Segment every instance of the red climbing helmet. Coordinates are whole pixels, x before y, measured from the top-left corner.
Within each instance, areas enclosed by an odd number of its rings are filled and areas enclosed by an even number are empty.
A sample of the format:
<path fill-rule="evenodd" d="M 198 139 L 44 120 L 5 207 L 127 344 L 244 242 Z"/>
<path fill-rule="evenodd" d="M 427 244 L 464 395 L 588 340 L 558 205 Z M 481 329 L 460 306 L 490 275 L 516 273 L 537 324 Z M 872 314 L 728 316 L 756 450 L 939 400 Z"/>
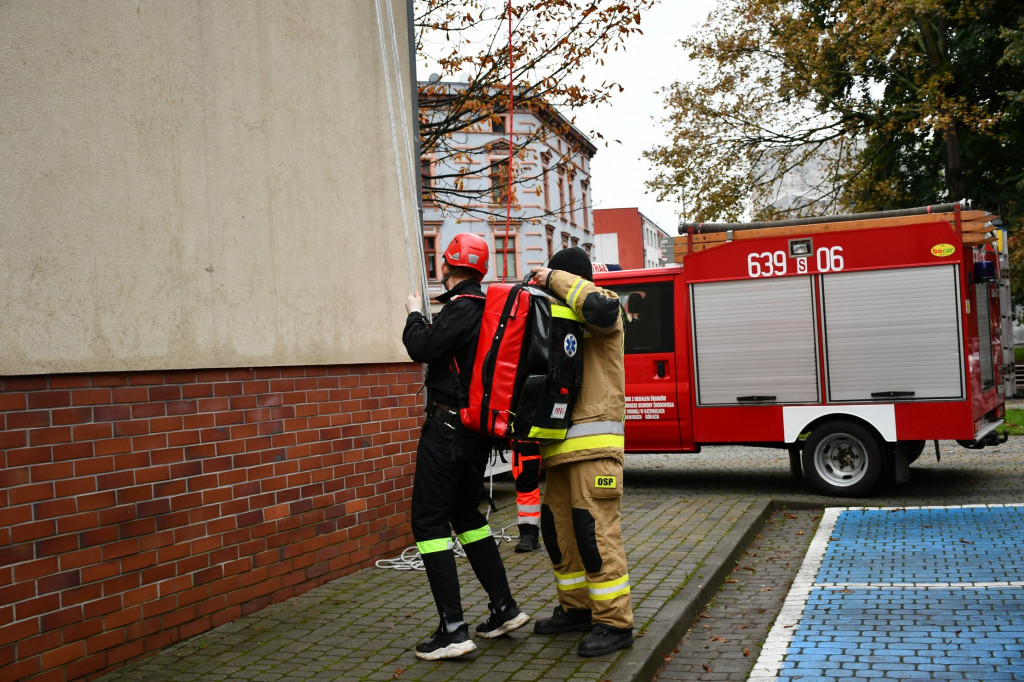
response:
<path fill-rule="evenodd" d="M 443 253 L 444 260 L 452 267 L 463 267 L 468 268 L 479 273 L 481 278 L 486 275 L 489 265 L 489 250 L 486 241 L 481 237 L 472 233 L 460 233 L 453 238 Z"/>

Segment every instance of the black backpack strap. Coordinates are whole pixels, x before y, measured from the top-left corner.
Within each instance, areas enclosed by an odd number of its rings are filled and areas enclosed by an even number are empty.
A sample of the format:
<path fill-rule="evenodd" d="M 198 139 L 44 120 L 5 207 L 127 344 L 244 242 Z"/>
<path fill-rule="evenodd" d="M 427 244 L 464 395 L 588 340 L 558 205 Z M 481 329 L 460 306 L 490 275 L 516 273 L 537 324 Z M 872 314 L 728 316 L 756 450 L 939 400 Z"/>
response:
<path fill-rule="evenodd" d="M 454 354 L 448 358 L 449 369 L 455 383 L 455 392 L 458 402 L 459 409 L 468 405 L 469 386 L 462 381 L 462 374 L 461 369 Z M 456 300 L 460 298 L 465 298 L 479 301 L 483 305 L 486 300 L 485 296 L 480 296 L 472 294 L 461 294 L 451 298 L 449 302 Z"/>

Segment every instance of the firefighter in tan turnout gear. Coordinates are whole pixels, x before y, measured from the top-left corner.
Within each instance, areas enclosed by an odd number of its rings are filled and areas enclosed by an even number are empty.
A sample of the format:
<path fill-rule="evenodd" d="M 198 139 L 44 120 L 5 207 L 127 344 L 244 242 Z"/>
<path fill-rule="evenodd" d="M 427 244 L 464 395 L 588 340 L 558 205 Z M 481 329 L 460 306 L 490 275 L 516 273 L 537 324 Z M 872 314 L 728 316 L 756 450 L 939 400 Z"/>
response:
<path fill-rule="evenodd" d="M 585 250 L 574 246 L 552 255 L 547 268 L 533 268 L 535 282 L 544 286 L 581 316 L 585 326 L 583 383 L 572 414 L 572 423 L 565 440 L 542 445 L 541 454 L 547 478 L 541 509 L 541 534 L 553 565 L 559 603 L 552 616 L 535 622 L 536 634 L 587 631 L 577 648 L 580 656 L 599 656 L 633 645 L 633 622 L 629 579 L 620 526 L 620 505 L 623 488 L 625 385 L 623 354 L 623 325 L 617 295 L 592 284 L 592 266 Z"/>

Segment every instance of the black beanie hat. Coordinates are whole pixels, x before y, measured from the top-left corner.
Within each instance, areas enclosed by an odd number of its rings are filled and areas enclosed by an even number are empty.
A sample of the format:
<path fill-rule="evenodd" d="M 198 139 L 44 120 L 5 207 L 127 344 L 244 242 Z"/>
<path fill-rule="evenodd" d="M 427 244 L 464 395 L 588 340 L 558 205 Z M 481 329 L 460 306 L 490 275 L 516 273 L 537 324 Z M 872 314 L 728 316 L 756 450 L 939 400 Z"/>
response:
<path fill-rule="evenodd" d="M 560 250 L 549 259 L 548 267 L 553 270 L 560 270 L 574 274 L 591 282 L 593 278 L 592 264 L 585 250 L 577 246 Z"/>

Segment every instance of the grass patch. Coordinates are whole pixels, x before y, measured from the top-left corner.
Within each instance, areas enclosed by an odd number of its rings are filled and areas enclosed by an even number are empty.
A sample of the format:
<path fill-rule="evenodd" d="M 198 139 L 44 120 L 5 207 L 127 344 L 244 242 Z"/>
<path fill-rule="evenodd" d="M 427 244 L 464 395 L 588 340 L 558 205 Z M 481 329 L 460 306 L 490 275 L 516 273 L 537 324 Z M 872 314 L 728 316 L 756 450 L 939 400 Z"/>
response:
<path fill-rule="evenodd" d="M 1020 363 L 1024 362 L 1024 346 L 1015 346 L 1014 349 L 1015 362 Z"/>
<path fill-rule="evenodd" d="M 1005 422 L 1001 430 L 1013 435 L 1024 435 L 1024 410 L 1006 408 Z"/>

